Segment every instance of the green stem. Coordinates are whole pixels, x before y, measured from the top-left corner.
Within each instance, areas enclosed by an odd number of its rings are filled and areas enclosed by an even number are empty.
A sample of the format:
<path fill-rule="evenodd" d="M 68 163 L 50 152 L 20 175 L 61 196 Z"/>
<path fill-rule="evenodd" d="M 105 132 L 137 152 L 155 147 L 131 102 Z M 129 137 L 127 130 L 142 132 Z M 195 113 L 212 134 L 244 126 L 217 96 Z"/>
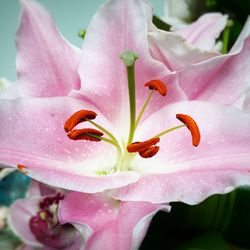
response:
<path fill-rule="evenodd" d="M 135 131 L 137 127 L 146 108 L 153 95 L 154 91 L 152 90 L 151 89 L 150 93 L 147 98 L 145 102 L 144 103 L 144 104 L 136 120 L 135 125 Z"/>
<path fill-rule="evenodd" d="M 222 54 L 226 54 L 228 51 L 228 46 L 229 40 L 230 30 L 233 25 L 233 21 L 232 20 L 228 20 L 227 25 L 223 32 L 223 44 L 222 51 L 221 49 Z"/>
<path fill-rule="evenodd" d="M 168 133 L 178 129 L 187 125 L 178 125 L 178 126 L 168 129 L 152 137 L 153 138 L 155 138 L 160 137 Z"/>
<path fill-rule="evenodd" d="M 227 47 L 228 49 L 228 45 L 230 30 L 227 26 L 223 32 L 223 44 L 222 51 L 221 49 L 222 54 L 226 54 L 228 52 Z"/>

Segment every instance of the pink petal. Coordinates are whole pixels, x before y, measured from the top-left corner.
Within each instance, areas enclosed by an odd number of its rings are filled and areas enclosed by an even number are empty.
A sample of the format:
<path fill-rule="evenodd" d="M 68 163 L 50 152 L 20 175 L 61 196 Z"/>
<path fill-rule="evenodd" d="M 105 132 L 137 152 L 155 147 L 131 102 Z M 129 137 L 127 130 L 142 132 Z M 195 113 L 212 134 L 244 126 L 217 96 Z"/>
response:
<path fill-rule="evenodd" d="M 250 29 L 250 20 L 249 18 L 241 35 L 230 53 L 226 55 L 216 57 L 202 63 L 188 67 L 179 74 L 179 83 L 187 95 L 191 100 L 206 100 L 226 104 L 233 104 L 240 96 L 244 94 L 249 87 L 250 67 L 250 39 L 249 35 Z"/>
<path fill-rule="evenodd" d="M 181 102 L 169 106 L 151 116 L 138 130 L 138 134 L 134 141 L 140 141 L 155 135 L 161 131 L 179 124 L 174 115 L 178 113 L 188 114 L 196 121 L 200 129 L 201 135 L 201 141 L 198 147 L 192 147 L 190 132 L 185 127 L 174 131 L 162 137 L 159 144 L 160 150 L 157 155 L 149 159 L 143 159 L 138 157 L 132 162 L 131 169 L 142 173 L 142 178 L 137 182 L 122 188 L 115 194 L 115 197 L 122 200 L 130 200 L 154 202 L 160 203 L 164 202 L 181 201 L 191 204 L 195 204 L 203 200 L 212 194 L 229 192 L 236 187 L 243 185 L 250 185 L 250 157 L 249 153 L 250 143 L 250 115 L 228 106 L 219 106 L 203 102 Z"/>
<path fill-rule="evenodd" d="M 223 15 L 219 13 L 208 13 L 210 14 L 205 14 L 200 17 L 197 21 L 177 31 L 176 33 L 181 35 L 182 37 L 186 39 L 186 41 L 195 46 L 201 49 L 210 51 L 214 48 L 216 40 L 220 35 L 220 34 L 224 29 L 226 25 L 227 21 L 227 15 Z"/>
<path fill-rule="evenodd" d="M 71 89 L 80 89 L 80 80 L 77 72 L 80 56 L 80 52 L 69 44 L 61 35 L 56 28 L 53 20 L 49 13 L 39 4 L 32 0 L 21 0 L 22 12 L 21 22 L 17 34 L 16 42 L 17 44 L 17 74 L 18 82 L 21 83 L 20 90 L 22 96 L 44 97 L 49 96 L 63 96 L 68 94 Z"/>
<path fill-rule="evenodd" d="M 152 217 L 160 210 L 168 211 L 169 207 L 165 205 L 160 205 L 143 202 L 123 202 L 117 201 L 100 194 L 91 195 L 82 193 L 72 192 L 65 196 L 64 200 L 61 201 L 59 205 L 59 219 L 61 223 L 75 223 L 83 225 L 86 240 L 85 245 L 86 250 L 104 249 L 115 250 L 121 250 L 138 249 L 140 244 L 144 237 Z"/>
<path fill-rule="evenodd" d="M 16 166 L 18 163 L 27 167 L 28 175 L 42 182 L 55 186 L 79 191 L 94 192 L 98 192 L 109 189 L 126 185 L 138 179 L 138 174 L 131 172 L 125 172 L 101 176 L 95 172 L 109 170 L 114 166 L 116 158 L 116 149 L 111 145 L 104 142 L 73 141 L 68 138 L 64 130 L 64 123 L 68 117 L 78 110 L 83 109 L 93 110 L 98 114 L 96 122 L 114 133 L 115 130 L 97 109 L 88 104 L 81 101 L 65 97 L 57 97 L 37 99 L 35 98 L 25 99 L 18 99 L 13 101 L 7 100 L 1 100 L 0 109 L 0 161 L 7 165 Z M 82 126 L 90 127 L 89 124 L 84 123 Z"/>
<path fill-rule="evenodd" d="M 120 127 L 122 123 L 126 123 L 129 119 L 126 67 L 120 58 L 121 53 L 127 50 L 134 50 L 139 56 L 135 67 L 137 98 L 137 104 L 140 108 L 149 92 L 143 85 L 148 81 L 154 79 L 164 80 L 169 71 L 164 64 L 152 58 L 149 52 L 148 35 L 148 26 L 152 24 L 152 8 L 144 1 L 129 0 L 125 1 L 116 1 L 112 0 L 105 3 L 96 14 L 91 22 L 84 40 L 81 65 L 79 71 L 82 82 L 82 90 L 87 100 L 92 100 L 105 115 L 110 120 L 115 122 L 114 126 Z M 168 102 L 182 99 L 183 95 L 182 91 L 176 87 L 176 83 L 171 75 L 166 83 L 176 88 L 170 95 L 174 95 L 169 99 L 161 98 L 160 102 L 157 97 L 152 103 L 153 109 L 148 109 L 149 115 L 154 110 L 163 106 Z"/>
<path fill-rule="evenodd" d="M 178 71 L 190 65 L 204 61 L 216 56 L 217 53 L 209 51 L 204 51 L 187 43 L 180 35 L 160 30 L 154 28 L 149 34 L 150 50 L 152 57 L 157 60 L 161 61 L 166 65 L 169 70 L 174 71 Z"/>
<path fill-rule="evenodd" d="M 40 200 L 40 197 L 35 197 L 37 198 L 21 199 L 17 200 L 12 204 L 10 208 L 9 221 L 9 226 L 10 224 L 12 230 L 20 237 L 22 241 L 28 245 L 42 247 L 41 243 L 37 241 L 35 237 L 32 233 L 29 226 L 29 221 L 32 216 L 36 215 L 36 214 L 39 209 L 38 205 Z"/>
<path fill-rule="evenodd" d="M 32 180 L 30 184 L 27 196 L 32 197 L 38 197 L 42 196 L 55 194 L 58 191 L 53 187 L 51 187 L 45 184 L 38 182 L 34 180 Z"/>

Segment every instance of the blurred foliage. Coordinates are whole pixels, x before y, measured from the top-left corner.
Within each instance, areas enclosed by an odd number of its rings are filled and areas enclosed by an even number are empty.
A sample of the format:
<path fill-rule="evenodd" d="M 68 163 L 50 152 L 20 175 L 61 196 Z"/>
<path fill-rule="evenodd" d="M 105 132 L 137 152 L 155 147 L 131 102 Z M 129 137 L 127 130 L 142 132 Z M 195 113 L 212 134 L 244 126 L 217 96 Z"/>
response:
<path fill-rule="evenodd" d="M 158 249 L 180 250 L 191 249 L 218 250 L 231 249 L 233 245 L 235 249 L 250 249 L 249 233 L 250 231 L 250 187 L 243 187 L 225 195 L 215 195 L 210 197 L 200 204 L 192 206 L 185 204 L 176 202 L 171 204 L 172 208 L 170 213 L 159 212 L 152 221 L 147 235 L 141 247 L 141 250 Z"/>
<path fill-rule="evenodd" d="M 17 248 L 21 243 L 21 242 L 9 229 L 5 229 L 1 231 L 0 232 L 0 249 L 3 250 L 13 250 Z"/>
<path fill-rule="evenodd" d="M 0 206 L 9 206 L 17 199 L 25 197 L 30 181 L 30 178 L 24 175 L 17 171 L 15 171 L 4 177 L 0 182 Z M 17 248 L 21 243 L 21 242 L 14 234 L 8 226 L 3 227 L 5 228 L 0 229 L 0 249 L 3 250 L 13 250 Z"/>
<path fill-rule="evenodd" d="M 29 182 L 29 178 L 26 176 L 17 171 L 14 172 L 8 175 L 3 179 L 0 182 L 0 206 L 3 205 L 8 206 L 15 200 L 19 198 L 23 198 L 24 197 L 28 187 Z"/>

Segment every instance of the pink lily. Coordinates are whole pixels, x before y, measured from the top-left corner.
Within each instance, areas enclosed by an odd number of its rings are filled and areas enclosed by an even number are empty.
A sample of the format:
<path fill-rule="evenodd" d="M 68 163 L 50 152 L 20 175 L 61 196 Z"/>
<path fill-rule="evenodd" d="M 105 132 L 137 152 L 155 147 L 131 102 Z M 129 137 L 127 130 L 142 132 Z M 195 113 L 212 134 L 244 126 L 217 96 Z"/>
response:
<path fill-rule="evenodd" d="M 248 185 L 250 181 L 249 167 L 250 115 L 225 104 L 231 104 L 246 88 L 244 80 L 249 71 L 241 75 L 238 60 L 244 57 L 243 63 L 247 66 L 248 40 L 242 39 L 238 44 L 234 54 L 216 58 L 214 53 L 206 52 L 189 45 L 178 35 L 157 30 L 151 22 L 152 13 L 151 8 L 145 1 L 136 0 L 120 1 L 107 1 L 93 18 L 84 41 L 81 58 L 78 50 L 73 48 L 61 38 L 47 12 L 31 0 L 22 0 L 23 10 L 22 20 L 17 35 L 18 54 L 17 67 L 21 98 L 13 100 L 1 100 L 0 111 L 1 122 L 0 139 L 0 160 L 5 164 L 15 166 L 24 173 L 40 181 L 59 187 L 80 192 L 93 193 L 109 190 L 114 197 L 123 200 L 162 203 L 174 201 L 182 201 L 192 204 L 197 203 L 215 193 L 225 193 L 240 185 Z M 191 145 L 190 133 L 186 127 L 177 130 L 181 123 L 175 118 L 177 114 L 187 114 L 195 119 L 200 129 L 202 140 L 197 148 Z M 135 64 L 135 92 L 128 81 L 125 64 L 118 56 L 126 50 L 134 50 L 139 57 Z M 73 119 L 74 126 L 66 129 L 72 139 L 91 139 L 92 141 L 70 140 L 63 129 L 66 121 L 79 110 L 95 112 L 97 116 L 94 122 L 81 117 L 77 122 Z M 156 137 L 161 137 L 157 145 L 141 149 L 136 153 L 128 153 L 127 145 L 137 141 L 143 142 Z M 166 96 L 161 96 L 155 91 L 144 87 L 145 83 L 154 79 L 166 83 L 168 92 Z M 237 74 L 232 70 L 227 74 L 212 64 L 213 60 L 222 64 L 230 59 L 232 69 L 237 67 Z M 125 52 L 122 57 L 128 68 L 132 69 L 136 54 Z M 72 134 L 75 125 L 80 122 L 84 122 L 77 126 L 86 129 L 80 135 Z M 162 137 L 169 127 L 177 129 Z M 235 85 L 229 77 L 240 80 Z M 136 117 L 135 107 L 142 112 Z M 98 129 L 99 133 L 91 131 L 85 128 Z M 211 81 L 203 85 L 204 78 Z M 142 158 L 141 155 L 152 156 L 152 158 Z M 198 89 L 200 95 L 192 95 Z M 149 104 L 144 103 L 148 95 Z M 128 92 L 132 95 L 129 103 Z M 105 136 L 99 135 L 101 129 Z M 145 104 L 145 112 L 141 108 Z"/>
<path fill-rule="evenodd" d="M 63 199 L 63 193 L 44 185 L 34 181 L 30 187 L 28 197 L 24 199 L 18 199 L 11 205 L 10 209 L 8 222 L 12 229 L 21 239 L 26 244 L 20 247 L 20 249 L 26 250 L 35 248 L 38 249 L 54 250 L 52 249 L 80 249 L 83 243 L 83 239 L 78 231 L 70 224 L 61 224 L 58 220 L 57 212 L 58 208 L 58 204 L 61 199 Z"/>

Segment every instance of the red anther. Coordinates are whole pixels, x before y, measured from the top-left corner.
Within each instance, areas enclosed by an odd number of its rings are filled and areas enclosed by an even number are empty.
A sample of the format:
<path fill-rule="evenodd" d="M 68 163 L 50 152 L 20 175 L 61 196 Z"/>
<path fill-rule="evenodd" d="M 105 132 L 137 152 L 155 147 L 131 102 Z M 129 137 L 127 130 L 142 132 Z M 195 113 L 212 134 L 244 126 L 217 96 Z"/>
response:
<path fill-rule="evenodd" d="M 196 122 L 190 116 L 183 114 L 176 114 L 176 118 L 178 119 L 185 124 L 190 131 L 192 136 L 192 142 L 193 146 L 198 146 L 200 142 L 200 133 L 199 128 Z"/>
<path fill-rule="evenodd" d="M 17 168 L 22 174 L 27 175 L 28 173 L 27 168 L 28 170 L 28 167 L 24 165 L 19 164 L 18 163 Z"/>
<path fill-rule="evenodd" d="M 75 140 L 81 140 L 98 141 L 96 142 L 101 141 L 101 139 L 93 137 L 93 136 L 97 136 L 99 137 L 105 135 L 102 132 L 95 129 L 89 128 L 85 128 L 87 129 L 78 129 L 72 130 L 67 134 L 70 139 Z"/>
<path fill-rule="evenodd" d="M 144 151 L 139 152 L 139 155 L 144 158 L 150 158 L 157 154 L 158 150 L 159 152 L 160 147 L 158 146 L 153 146 L 149 148 Z"/>
<path fill-rule="evenodd" d="M 167 93 L 167 89 L 165 83 L 161 82 L 163 81 L 157 80 L 152 80 L 150 81 L 144 84 L 146 85 L 143 86 L 148 87 L 150 88 L 148 89 L 153 89 L 157 91 L 158 91 L 159 94 L 163 96 L 165 96 Z"/>
<path fill-rule="evenodd" d="M 97 114 L 95 112 L 87 110 L 81 110 L 76 112 L 70 117 L 69 117 L 65 123 L 64 128 L 66 132 L 68 132 L 72 130 L 75 126 L 82 122 L 84 122 L 86 121 L 85 118 L 92 120 L 96 118 Z"/>
<path fill-rule="evenodd" d="M 142 152 L 148 149 L 159 142 L 160 140 L 160 138 L 151 138 L 151 139 L 141 142 L 135 142 L 127 146 L 127 148 L 128 152 L 132 153 L 133 152 Z"/>

